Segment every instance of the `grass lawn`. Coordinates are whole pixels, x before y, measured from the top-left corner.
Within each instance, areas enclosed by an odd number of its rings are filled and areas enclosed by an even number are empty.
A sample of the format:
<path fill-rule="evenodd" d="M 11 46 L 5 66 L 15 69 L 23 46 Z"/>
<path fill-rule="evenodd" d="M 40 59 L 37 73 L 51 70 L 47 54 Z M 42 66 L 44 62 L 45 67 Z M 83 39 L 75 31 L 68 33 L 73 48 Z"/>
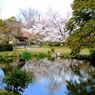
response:
<path fill-rule="evenodd" d="M 11 51 L 7 52 L 9 51 L 5 52 L 7 51 L 3 52 L 0 52 L 0 55 L 4 54 L 5 55 L 9 55 L 9 56 L 13 54 L 15 55 L 16 54 L 20 54 L 25 51 L 28 50 L 26 51 L 30 51 L 30 52 L 35 54 L 36 53 L 42 52 L 43 53 L 49 53 L 47 52 L 51 50 L 51 47 L 39 47 L 37 48 L 20 48 L 13 50 L 15 51 Z M 54 46 L 55 52 L 59 52 L 63 55 L 69 55 L 71 51 L 70 48 L 66 47 L 55 47 Z M 80 54 L 89 54 L 89 51 L 86 47 L 84 50 L 83 48 L 80 52 Z"/>
<path fill-rule="evenodd" d="M 25 49 L 27 48 L 23 49 L 17 49 L 14 51 L 18 52 L 22 52 L 26 50 L 31 52 L 34 53 L 40 53 L 38 52 L 49 53 L 47 52 L 51 50 L 51 47 L 40 47 L 38 48 L 29 48 Z M 67 47 L 55 47 L 54 46 L 55 52 L 60 52 L 62 54 L 70 54 L 71 50 Z"/>
<path fill-rule="evenodd" d="M 88 48 L 85 48 L 81 50 L 80 53 L 81 55 L 85 55 L 83 54 L 88 55 L 90 54 L 90 53 Z"/>

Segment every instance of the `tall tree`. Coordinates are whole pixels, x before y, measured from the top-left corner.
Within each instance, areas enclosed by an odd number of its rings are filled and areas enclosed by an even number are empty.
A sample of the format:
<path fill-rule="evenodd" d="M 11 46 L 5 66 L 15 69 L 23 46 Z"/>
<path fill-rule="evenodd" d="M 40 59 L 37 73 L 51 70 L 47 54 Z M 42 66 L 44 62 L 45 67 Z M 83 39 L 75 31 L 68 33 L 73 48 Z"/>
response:
<path fill-rule="evenodd" d="M 68 46 L 72 48 L 72 54 L 75 54 L 80 52 L 81 45 L 82 46 L 84 45 L 89 47 L 91 48 L 95 47 L 95 0 L 74 0 L 72 6 L 73 12 L 72 16 L 66 24 L 66 31 L 69 31 L 70 35 L 67 40 L 67 42 Z"/>
<path fill-rule="evenodd" d="M 53 30 L 57 31 L 57 33 L 60 37 L 61 36 L 60 42 L 61 40 L 62 42 L 65 37 L 65 33 L 64 31 L 65 27 L 65 24 L 69 16 L 68 12 L 67 14 L 64 14 L 68 16 L 67 17 L 63 17 L 57 12 L 51 9 L 49 9 L 48 12 L 49 24 L 49 28 L 50 26 L 52 31 Z"/>
<path fill-rule="evenodd" d="M 21 22 L 23 23 L 24 27 L 28 29 L 32 28 L 35 23 L 39 18 L 39 14 L 38 10 L 30 8 L 26 9 L 20 9 L 19 17 L 18 17 Z"/>
<path fill-rule="evenodd" d="M 20 34 L 20 30 L 21 26 L 20 22 L 17 21 L 15 17 L 11 17 L 5 20 L 0 19 L 0 44 L 9 44 L 9 43 L 11 40 L 14 44 L 15 42 L 16 39 L 13 37 L 21 35 Z"/>

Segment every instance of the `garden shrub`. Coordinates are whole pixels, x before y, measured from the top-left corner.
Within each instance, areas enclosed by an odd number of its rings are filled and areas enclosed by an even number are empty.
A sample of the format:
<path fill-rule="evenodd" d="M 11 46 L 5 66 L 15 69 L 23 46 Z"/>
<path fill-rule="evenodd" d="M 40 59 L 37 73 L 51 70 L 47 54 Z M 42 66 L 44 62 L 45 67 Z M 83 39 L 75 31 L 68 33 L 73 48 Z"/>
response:
<path fill-rule="evenodd" d="M 13 51 L 13 46 L 9 44 L 5 44 L 7 45 L 0 45 L 0 51 Z"/>
<path fill-rule="evenodd" d="M 14 59 L 10 57 L 6 56 L 1 56 L 0 54 L 0 62 L 3 63 L 9 63 L 13 62 Z"/>
<path fill-rule="evenodd" d="M 59 47 L 60 45 L 60 43 L 59 42 L 55 42 L 54 41 L 53 46 L 55 46 Z"/>
<path fill-rule="evenodd" d="M 0 53 L 0 62 L 3 63 L 10 63 L 15 61 L 18 60 L 19 57 L 21 55 L 15 52 L 10 52 L 12 53 L 6 52 L 4 53 Z"/>
<path fill-rule="evenodd" d="M 22 54 L 22 58 L 28 61 L 30 58 L 31 60 L 32 54 L 28 51 L 24 51 Z"/>

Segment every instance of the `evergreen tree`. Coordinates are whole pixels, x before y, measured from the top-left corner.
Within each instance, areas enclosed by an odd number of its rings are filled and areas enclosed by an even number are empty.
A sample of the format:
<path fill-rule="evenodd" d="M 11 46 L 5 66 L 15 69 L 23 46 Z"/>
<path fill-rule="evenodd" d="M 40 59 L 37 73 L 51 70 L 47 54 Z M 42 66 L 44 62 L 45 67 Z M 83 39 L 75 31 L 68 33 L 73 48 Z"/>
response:
<path fill-rule="evenodd" d="M 74 0 L 73 5 L 72 3 L 72 7 L 73 11 L 72 16 L 66 24 L 66 31 L 69 31 L 70 35 L 67 40 L 67 44 L 70 48 L 71 46 L 72 51 L 72 55 L 73 53 L 74 55 L 78 53 L 79 53 L 81 46 L 87 46 L 91 48 L 95 47 L 95 0 Z"/>

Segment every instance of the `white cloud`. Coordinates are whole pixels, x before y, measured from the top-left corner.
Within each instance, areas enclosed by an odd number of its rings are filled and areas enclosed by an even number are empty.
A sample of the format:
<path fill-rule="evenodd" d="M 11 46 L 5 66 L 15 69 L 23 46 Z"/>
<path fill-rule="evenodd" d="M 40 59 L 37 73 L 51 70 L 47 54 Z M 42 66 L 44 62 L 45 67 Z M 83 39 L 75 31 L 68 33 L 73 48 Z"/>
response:
<path fill-rule="evenodd" d="M 50 7 L 57 11 L 65 13 L 68 11 L 71 11 L 70 5 L 73 0 L 5 0 L 5 3 L 3 7 L 5 8 L 2 10 L 2 15 L 1 13 L 2 18 L 7 18 L 7 17 L 16 15 L 20 7 L 21 8 L 25 8 L 30 7 L 35 8 L 43 12 L 46 12 L 48 9 Z"/>

